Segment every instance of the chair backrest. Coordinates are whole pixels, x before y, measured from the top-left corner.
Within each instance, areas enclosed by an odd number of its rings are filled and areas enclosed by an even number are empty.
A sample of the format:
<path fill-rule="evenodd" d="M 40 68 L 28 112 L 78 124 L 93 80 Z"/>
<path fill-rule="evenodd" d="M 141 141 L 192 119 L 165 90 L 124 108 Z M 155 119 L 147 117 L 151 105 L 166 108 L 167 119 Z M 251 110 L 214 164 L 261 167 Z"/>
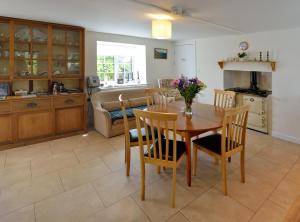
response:
<path fill-rule="evenodd" d="M 145 162 L 149 162 L 155 164 L 163 166 L 174 166 L 171 164 L 176 164 L 177 147 L 177 143 L 173 141 L 172 145 L 174 146 L 170 147 L 170 140 L 176 141 L 176 123 L 178 115 L 174 113 L 165 113 L 153 112 L 134 109 L 134 113 L 136 117 L 136 121 L 138 133 L 140 152 L 141 161 Z M 144 147 L 143 143 L 142 130 L 145 130 L 146 144 L 148 156 L 144 156 Z M 157 139 L 152 141 L 150 135 L 157 135 Z M 171 159 L 169 159 L 169 155 L 173 154 Z M 161 136 L 164 135 L 164 138 Z"/>
<path fill-rule="evenodd" d="M 222 108 L 222 109 L 226 108 L 230 108 L 234 106 L 235 96 L 236 93 L 232 91 L 227 91 L 216 89 L 213 91 L 215 92 L 214 101 L 214 106 L 217 108 Z"/>
<path fill-rule="evenodd" d="M 121 93 L 119 96 L 120 106 L 122 111 L 123 117 L 124 126 L 125 142 L 128 143 L 130 142 L 130 137 L 129 132 L 130 128 L 129 126 L 128 119 L 127 115 L 125 102 L 123 98 L 123 96 Z"/>
<path fill-rule="evenodd" d="M 240 107 L 236 108 L 233 108 L 225 110 L 223 122 L 222 133 L 222 154 L 229 152 L 234 152 L 235 149 L 240 148 L 244 148 L 245 144 L 246 129 L 247 125 L 248 115 L 249 109 L 249 105 Z"/>
<path fill-rule="evenodd" d="M 166 91 L 166 89 L 164 88 L 148 88 L 144 90 L 147 98 L 147 106 L 149 107 L 155 105 L 165 105 L 167 103 L 167 99 L 165 95 Z"/>

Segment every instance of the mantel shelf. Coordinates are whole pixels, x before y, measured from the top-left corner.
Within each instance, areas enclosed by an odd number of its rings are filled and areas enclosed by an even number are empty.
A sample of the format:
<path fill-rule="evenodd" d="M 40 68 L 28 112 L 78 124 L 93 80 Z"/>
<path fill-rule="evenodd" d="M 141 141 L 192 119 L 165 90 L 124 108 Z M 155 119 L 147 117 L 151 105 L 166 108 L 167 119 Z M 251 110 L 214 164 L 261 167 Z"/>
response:
<path fill-rule="evenodd" d="M 248 63 L 263 64 L 270 64 L 271 68 L 273 72 L 276 70 L 276 62 L 274 61 L 219 61 L 218 63 L 221 69 L 223 69 L 225 63 Z"/>

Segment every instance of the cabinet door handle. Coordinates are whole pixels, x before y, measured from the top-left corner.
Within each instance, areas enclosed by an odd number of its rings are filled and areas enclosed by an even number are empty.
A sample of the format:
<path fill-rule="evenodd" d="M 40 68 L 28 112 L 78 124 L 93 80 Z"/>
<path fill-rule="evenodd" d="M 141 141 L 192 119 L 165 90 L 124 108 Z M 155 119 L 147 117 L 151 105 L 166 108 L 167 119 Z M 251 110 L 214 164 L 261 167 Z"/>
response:
<path fill-rule="evenodd" d="M 73 104 L 74 102 L 74 100 L 72 99 L 69 99 L 65 100 L 65 103 L 68 104 Z"/>
<path fill-rule="evenodd" d="M 33 108 L 37 107 L 38 104 L 34 102 L 29 103 L 27 104 L 27 108 Z"/>

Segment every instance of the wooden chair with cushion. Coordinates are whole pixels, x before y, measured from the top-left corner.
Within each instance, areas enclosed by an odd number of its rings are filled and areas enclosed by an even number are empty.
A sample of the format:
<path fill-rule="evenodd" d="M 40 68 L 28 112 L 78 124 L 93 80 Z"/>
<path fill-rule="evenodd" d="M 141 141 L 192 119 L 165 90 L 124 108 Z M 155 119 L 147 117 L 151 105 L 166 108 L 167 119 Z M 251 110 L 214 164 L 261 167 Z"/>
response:
<path fill-rule="evenodd" d="M 235 101 L 235 97 L 236 93 L 232 91 L 227 91 L 216 89 L 213 91 L 215 92 L 214 99 L 214 106 L 217 108 L 222 108 L 222 109 L 226 108 L 230 108 L 234 107 Z"/>
<path fill-rule="evenodd" d="M 184 142 L 176 140 L 176 128 L 177 114 L 167 113 L 152 112 L 139 110 L 135 109 L 134 112 L 136 119 L 138 132 L 140 153 L 141 167 L 141 199 L 145 201 L 145 164 L 152 164 L 158 167 L 164 167 L 173 169 L 172 191 L 172 196 L 171 203 L 172 207 L 175 207 L 176 188 L 176 169 L 182 158 L 186 150 L 186 147 Z M 156 128 L 158 136 L 157 140 L 151 140 L 151 134 L 152 136 Z M 146 129 L 146 149 L 144 149 L 143 129 Z M 166 136 L 164 138 L 160 135 L 164 134 Z M 174 140 L 169 139 L 171 135 Z"/>
<path fill-rule="evenodd" d="M 119 98 L 121 109 L 122 109 L 124 126 L 125 142 L 125 155 L 126 171 L 126 175 L 128 176 L 130 175 L 130 171 L 131 153 L 131 148 L 133 147 L 137 147 L 138 145 L 138 132 L 136 128 L 134 128 L 130 129 L 128 119 L 126 108 L 126 101 L 123 100 L 123 98 L 122 93 L 120 96 L 119 94 Z M 145 143 L 146 145 L 145 135 L 145 131 L 146 130 L 142 129 L 142 132 Z M 150 138 L 152 141 L 152 137 L 150 134 Z M 157 137 L 157 134 L 155 133 L 156 134 L 155 137 Z"/>
<path fill-rule="evenodd" d="M 228 158 L 237 153 L 240 152 L 241 181 L 243 184 L 245 181 L 245 170 L 244 166 L 245 150 L 245 145 L 246 129 L 248 116 L 249 106 L 244 106 L 237 108 L 232 108 L 225 111 L 223 121 L 222 134 L 217 133 L 204 137 L 197 139 L 193 141 L 193 175 L 196 175 L 197 161 L 197 151 L 198 149 L 204 152 L 221 161 L 221 165 L 223 184 L 223 190 L 225 195 L 227 195 L 227 158 Z"/>

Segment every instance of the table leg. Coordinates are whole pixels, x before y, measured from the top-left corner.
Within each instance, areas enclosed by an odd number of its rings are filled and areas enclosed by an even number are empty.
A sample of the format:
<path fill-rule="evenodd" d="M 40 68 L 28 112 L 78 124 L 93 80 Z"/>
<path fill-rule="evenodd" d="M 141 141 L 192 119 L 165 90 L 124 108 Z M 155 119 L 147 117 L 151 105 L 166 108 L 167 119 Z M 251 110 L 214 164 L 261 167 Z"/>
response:
<path fill-rule="evenodd" d="M 189 133 L 187 131 L 185 134 L 186 151 L 186 167 L 187 181 L 187 185 L 190 186 L 191 186 L 191 137 Z"/>

